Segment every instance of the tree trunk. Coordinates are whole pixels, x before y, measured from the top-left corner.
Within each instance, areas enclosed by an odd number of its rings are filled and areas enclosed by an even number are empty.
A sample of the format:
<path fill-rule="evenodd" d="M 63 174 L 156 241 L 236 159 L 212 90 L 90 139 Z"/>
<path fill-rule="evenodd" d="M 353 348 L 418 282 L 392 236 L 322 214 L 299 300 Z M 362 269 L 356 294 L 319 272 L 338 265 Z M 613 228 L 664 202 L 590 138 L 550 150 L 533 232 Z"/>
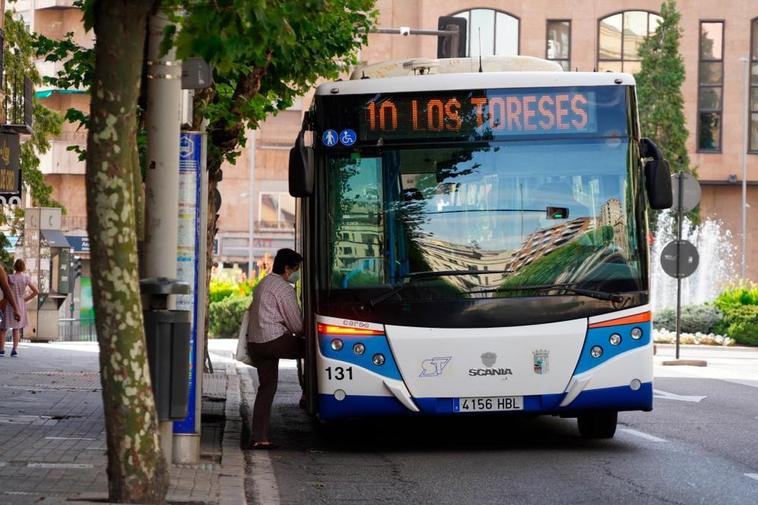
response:
<path fill-rule="evenodd" d="M 88 232 L 92 247 L 93 294 L 96 316 L 108 451 L 109 501 L 123 503 L 163 503 L 169 483 L 167 466 L 160 449 L 157 420 L 148 367 L 139 288 L 135 224 L 136 219 L 134 174 L 137 169 L 136 111 L 148 14 L 155 0 L 103 0 L 94 2 L 94 28 L 96 36 L 94 81 L 91 88 L 91 122 L 88 135 L 86 173 Z"/>

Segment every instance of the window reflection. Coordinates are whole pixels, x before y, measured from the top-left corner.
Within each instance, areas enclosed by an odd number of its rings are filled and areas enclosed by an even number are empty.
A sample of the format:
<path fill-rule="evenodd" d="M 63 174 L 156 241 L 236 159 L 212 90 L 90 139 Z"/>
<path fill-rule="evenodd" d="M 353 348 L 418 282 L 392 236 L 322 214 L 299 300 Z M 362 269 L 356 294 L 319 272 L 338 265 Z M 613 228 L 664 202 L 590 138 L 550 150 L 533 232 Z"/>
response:
<path fill-rule="evenodd" d="M 329 160 L 329 208 L 333 209 L 328 228 L 333 240 L 330 284 L 333 289 L 396 285 L 409 273 L 427 271 L 472 270 L 477 274 L 440 277 L 423 284 L 428 297 L 460 296 L 475 297 L 514 296 L 510 288 L 527 285 L 578 282 L 586 286 L 620 291 L 639 289 L 642 268 L 637 246 L 634 202 L 630 200 L 627 168 L 628 144 L 624 141 L 601 140 L 494 143 L 486 147 L 466 147 L 431 149 L 384 149 L 382 156 Z M 554 152 L 561 152 L 561 164 L 556 166 Z"/>
<path fill-rule="evenodd" d="M 749 150 L 752 152 L 758 152 L 758 18 L 754 18 L 751 24 L 752 41 L 751 52 L 751 76 L 750 80 L 751 100 L 749 112 L 750 114 L 750 121 Z"/>
<path fill-rule="evenodd" d="M 471 57 L 499 55 L 517 55 L 519 51 L 519 19 L 506 13 L 490 9 L 471 9 L 453 15 L 467 20 L 467 48 L 466 55 Z"/>
<path fill-rule="evenodd" d="M 258 211 L 258 219 L 257 223 L 258 229 L 266 229 L 270 230 L 279 229 L 293 229 L 295 224 L 295 199 L 286 192 L 261 192 Z"/>
<path fill-rule="evenodd" d="M 563 67 L 564 71 L 570 70 L 570 52 L 571 30 L 571 22 L 567 20 L 547 20 L 547 32 L 546 53 L 547 59 L 558 62 Z"/>
<path fill-rule="evenodd" d="M 644 39 L 654 32 L 661 20 L 660 16 L 650 12 L 630 10 L 608 16 L 599 20 L 598 53 L 598 71 L 620 71 L 633 74 L 639 72 L 641 65 L 639 54 L 639 49 Z"/>
<path fill-rule="evenodd" d="M 723 92 L 723 22 L 700 22 L 699 51 L 699 79 L 698 118 L 698 151 L 721 151 L 722 110 Z"/>

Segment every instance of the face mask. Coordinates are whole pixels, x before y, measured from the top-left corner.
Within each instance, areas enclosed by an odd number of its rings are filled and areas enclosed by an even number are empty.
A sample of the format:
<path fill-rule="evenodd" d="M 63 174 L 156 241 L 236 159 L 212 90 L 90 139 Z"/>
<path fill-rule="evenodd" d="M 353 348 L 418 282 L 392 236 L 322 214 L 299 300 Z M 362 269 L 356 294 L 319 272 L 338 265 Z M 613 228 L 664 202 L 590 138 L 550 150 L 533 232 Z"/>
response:
<path fill-rule="evenodd" d="M 296 284 L 300 279 L 300 271 L 296 271 L 291 274 L 288 281 L 293 284 Z"/>

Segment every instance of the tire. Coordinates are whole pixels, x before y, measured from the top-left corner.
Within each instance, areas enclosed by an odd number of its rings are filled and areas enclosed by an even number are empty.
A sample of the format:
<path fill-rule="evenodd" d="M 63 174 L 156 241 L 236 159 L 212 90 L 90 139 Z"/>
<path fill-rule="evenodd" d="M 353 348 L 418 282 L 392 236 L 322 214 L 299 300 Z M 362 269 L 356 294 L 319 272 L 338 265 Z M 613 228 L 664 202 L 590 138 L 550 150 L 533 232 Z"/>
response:
<path fill-rule="evenodd" d="M 577 419 L 579 432 L 582 438 L 589 439 L 612 439 L 616 431 L 618 414 L 618 411 L 597 411 L 579 415 Z"/>

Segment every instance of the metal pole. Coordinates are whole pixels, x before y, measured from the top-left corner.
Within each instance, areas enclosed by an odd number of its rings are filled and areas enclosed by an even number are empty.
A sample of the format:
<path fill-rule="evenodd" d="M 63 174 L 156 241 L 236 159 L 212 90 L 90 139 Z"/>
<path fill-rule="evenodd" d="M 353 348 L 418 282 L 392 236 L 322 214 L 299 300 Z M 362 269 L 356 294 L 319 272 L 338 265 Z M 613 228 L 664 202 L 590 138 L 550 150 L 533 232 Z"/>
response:
<path fill-rule="evenodd" d="M 399 28 L 371 28 L 370 33 L 405 35 L 424 35 L 446 37 L 456 36 L 459 34 L 457 30 L 436 30 L 416 29 L 412 29 L 409 27 L 401 27 Z"/>
<path fill-rule="evenodd" d="M 160 45 L 165 28 L 169 22 L 165 13 L 159 12 L 150 18 L 149 25 L 147 72 L 147 97 L 148 167 L 146 177 L 146 237 L 144 246 L 145 272 L 146 277 L 164 277 L 175 279 L 177 275 L 177 243 L 179 176 L 179 144 L 181 113 L 181 65 L 175 58 L 175 50 L 161 56 Z M 162 451 L 167 463 L 172 462 L 173 442 L 172 421 L 159 422 Z M 171 296 L 168 307 L 172 309 L 175 302 Z"/>
<path fill-rule="evenodd" d="M 676 269 L 677 279 L 677 301 L 676 324 L 676 346 L 675 359 L 678 360 L 680 356 L 680 332 L 681 310 L 681 276 L 680 272 L 681 258 L 681 245 L 683 213 L 683 173 L 679 173 L 677 176 L 678 191 L 677 228 L 677 265 Z"/>
<path fill-rule="evenodd" d="M 744 127 L 743 144 L 741 152 L 742 177 L 741 220 L 741 277 L 746 279 L 746 260 L 747 214 L 747 155 L 749 139 L 749 103 L 750 81 L 750 63 L 747 57 L 740 58 L 744 65 L 744 87 L 743 122 Z"/>
<path fill-rule="evenodd" d="M 249 177 L 248 192 L 249 205 L 248 206 L 248 278 L 252 278 L 254 261 L 253 245 L 254 243 L 253 239 L 254 227 L 253 221 L 254 207 L 254 192 L 255 184 L 254 184 L 256 165 L 256 130 L 250 130 L 248 143 L 249 147 L 248 158 Z"/>

